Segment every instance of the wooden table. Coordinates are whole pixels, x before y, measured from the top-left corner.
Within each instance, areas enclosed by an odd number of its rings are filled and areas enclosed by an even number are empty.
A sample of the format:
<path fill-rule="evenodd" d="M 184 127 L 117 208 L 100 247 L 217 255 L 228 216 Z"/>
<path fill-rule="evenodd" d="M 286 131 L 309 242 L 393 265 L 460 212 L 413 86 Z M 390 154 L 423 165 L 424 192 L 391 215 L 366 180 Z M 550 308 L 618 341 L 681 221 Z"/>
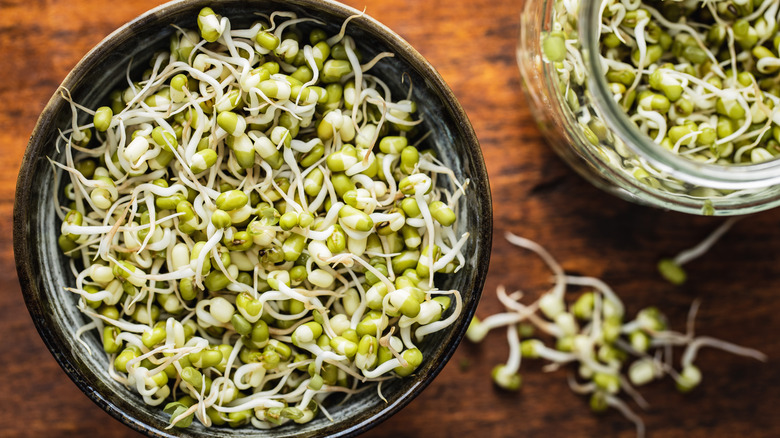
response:
<path fill-rule="evenodd" d="M 642 414 L 652 437 L 780 437 L 780 370 L 775 363 L 780 357 L 780 280 L 778 262 L 780 251 L 780 209 L 741 220 L 708 255 L 689 264 L 689 285 L 677 288 L 660 279 L 655 270 L 655 261 L 696 243 L 723 220 L 670 213 L 628 204 L 595 189 L 566 167 L 542 141 L 523 96 L 514 54 L 521 0 L 424 1 L 410 0 L 348 0 L 349 5 L 363 9 L 407 39 L 439 70 L 467 111 L 480 139 L 490 175 L 495 213 L 494 242 L 490 273 L 477 314 L 484 316 L 502 309 L 494 294 L 498 284 L 527 291 L 531 299 L 545 289 L 549 276 L 541 262 L 527 253 L 510 246 L 502 237 L 507 230 L 534 239 L 548 248 L 569 272 L 602 277 L 622 296 L 631 315 L 644 306 L 656 305 L 668 315 L 673 327 L 682 330 L 690 303 L 696 298 L 704 299 L 696 325 L 699 332 L 763 350 L 770 358 L 766 364 L 712 350 L 703 350 L 697 363 L 705 375 L 703 385 L 687 396 L 677 393 L 668 379 L 641 389 L 652 407 Z M 0 363 L 3 367 L 0 391 L 0 437 L 139 436 L 93 405 L 62 372 L 42 343 L 25 308 L 13 265 L 11 222 L 16 175 L 30 133 L 42 108 L 70 69 L 95 44 L 121 24 L 159 3 L 154 0 L 99 1 L 95 0 L 0 0 L 0 52 L 3 66 L 0 81 L 0 137 L 4 158 L 0 163 L 0 255 L 4 267 L 0 272 Z M 438 379 L 404 410 L 365 435 L 369 437 L 471 437 L 635 436 L 633 426 L 614 411 L 602 416 L 591 415 L 586 399 L 572 393 L 566 383 L 567 369 L 545 374 L 538 363 L 524 363 L 524 386 L 518 394 L 495 390 L 488 375 L 493 366 L 505 360 L 507 349 L 503 333 L 492 333 L 482 345 L 463 344 Z"/>

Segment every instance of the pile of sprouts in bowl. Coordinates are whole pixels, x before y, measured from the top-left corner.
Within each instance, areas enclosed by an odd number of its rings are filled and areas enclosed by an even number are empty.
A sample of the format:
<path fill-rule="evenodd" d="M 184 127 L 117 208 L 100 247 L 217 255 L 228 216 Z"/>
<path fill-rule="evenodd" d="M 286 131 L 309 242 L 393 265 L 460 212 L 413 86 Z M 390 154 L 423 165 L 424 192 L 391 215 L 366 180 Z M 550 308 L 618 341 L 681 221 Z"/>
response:
<path fill-rule="evenodd" d="M 455 228 L 468 181 L 459 181 L 425 144 L 426 135 L 411 94 L 394 99 L 386 82 L 370 73 L 373 66 L 394 55 L 386 52 L 365 60 L 347 31 L 348 18 L 336 35 L 326 34 L 318 20 L 282 11 L 259 17 L 249 28 L 232 28 L 230 20 L 205 7 L 197 17 L 199 31 L 177 28 L 168 51 L 154 53 L 142 78 L 127 74 L 127 86 L 112 92 L 106 106 L 90 110 L 61 91 L 72 107 L 72 126 L 61 131 L 57 146 L 66 159 L 51 164 L 69 175 L 56 211 L 61 221 L 60 249 L 68 255 L 75 280 L 70 290 L 88 321 L 78 334 L 95 329 L 110 360 L 107 374 L 136 391 L 147 405 L 160 406 L 170 417 L 170 426 L 188 427 L 195 418 L 204 425 L 270 427 L 311 421 L 335 393 L 342 399 L 370 387 L 364 382 L 380 382 L 374 387 L 381 398 L 381 381 L 410 375 L 426 360 L 419 347 L 426 337 L 452 325 L 462 312 L 463 300 L 458 290 L 438 290 L 435 278 L 459 271 L 466 263 L 461 251 L 470 235 Z M 91 122 L 78 122 L 85 113 Z"/>

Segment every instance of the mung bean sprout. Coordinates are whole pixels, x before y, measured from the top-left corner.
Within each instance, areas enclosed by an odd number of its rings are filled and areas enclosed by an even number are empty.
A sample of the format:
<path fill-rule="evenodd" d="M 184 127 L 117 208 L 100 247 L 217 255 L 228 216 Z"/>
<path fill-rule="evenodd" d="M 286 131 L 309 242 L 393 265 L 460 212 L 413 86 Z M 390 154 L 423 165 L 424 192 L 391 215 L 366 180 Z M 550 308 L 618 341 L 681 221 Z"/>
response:
<path fill-rule="evenodd" d="M 617 106 L 624 111 L 639 133 L 672 153 L 698 163 L 728 166 L 759 163 L 776 158 L 780 153 L 780 87 L 777 79 L 780 68 L 780 32 L 780 0 L 737 2 L 730 0 L 699 1 L 645 0 L 638 1 L 600 0 L 600 21 L 593 26 L 599 33 L 599 54 L 592 61 L 603 69 L 606 88 Z M 684 199 L 702 199 L 701 214 L 715 214 L 712 199 L 730 200 L 759 193 L 760 189 L 735 189 L 718 184 L 688 180 L 652 162 L 643 154 L 635 153 L 626 140 L 612 131 L 602 112 L 592 101 L 589 88 L 591 70 L 583 56 L 579 22 L 581 9 L 579 0 L 553 1 L 550 30 L 542 35 L 540 46 L 544 61 L 553 72 L 559 85 L 561 105 L 571 110 L 586 147 L 605 164 L 647 191 Z"/>
<path fill-rule="evenodd" d="M 701 370 L 695 365 L 696 352 L 705 346 L 766 362 L 764 353 L 714 338 L 695 335 L 694 320 L 700 304 L 698 300 L 691 305 L 685 333 L 671 330 L 664 315 L 656 307 L 648 307 L 639 311 L 633 319 L 629 319 L 619 296 L 606 284 L 597 278 L 565 275 L 561 267 L 542 246 L 527 239 L 508 233 L 505 238 L 512 244 L 535 253 L 547 263 L 554 275 L 554 285 L 536 301 L 529 304 L 522 304 L 523 292 L 507 293 L 503 286 L 498 286 L 497 295 L 505 311 L 482 319 L 474 317 L 467 331 L 467 338 L 473 342 L 481 342 L 491 329 L 506 328 L 509 350 L 508 362 L 494 367 L 492 378 L 497 386 L 506 390 L 519 390 L 522 381 L 519 370 L 522 359 L 543 359 L 550 363 L 543 369 L 551 371 L 570 364 L 574 372 L 569 378 L 569 386 L 576 393 L 589 396 L 591 409 L 597 413 L 613 407 L 635 424 L 637 436 L 645 436 L 644 421 L 629 407 L 630 400 L 643 410 L 649 405 L 635 388 L 668 375 L 675 381 L 678 390 L 685 392 L 692 390 L 702 382 Z M 566 303 L 565 296 L 570 286 L 586 289 L 575 300 Z M 674 348 L 683 348 L 679 370 L 673 366 Z"/>
<path fill-rule="evenodd" d="M 337 35 L 327 35 L 323 22 L 284 11 L 261 17 L 248 28 L 234 28 L 231 20 L 206 7 L 197 16 L 198 31 L 176 28 L 167 51 L 155 52 L 142 78 L 133 78 L 128 67 L 127 86 L 111 93 L 106 105 L 93 111 L 76 103 L 64 89 L 62 95 L 72 105 L 72 126 L 62 130 L 57 146 L 65 161 L 52 164 L 67 174 L 63 205 L 55 199 L 62 224 L 59 246 L 70 258 L 75 284 L 67 289 L 78 297 L 78 306 L 102 338 L 111 377 L 136 391 L 147 405 L 160 406 L 170 417 L 170 427 L 187 427 L 196 419 L 205 426 L 254 426 L 261 429 L 311 421 L 334 393 L 347 397 L 366 388 L 363 384 L 411 374 L 427 359 L 420 350 L 426 336 L 451 326 L 463 306 L 459 291 L 437 289 L 433 276 L 456 272 L 465 265 L 461 250 L 469 235 L 454 228 L 467 182 L 458 182 L 433 151 L 413 142 L 421 122 L 411 90 L 405 100 L 392 100 L 389 86 L 369 70 L 391 52 L 366 60 L 346 29 L 347 19 Z"/>

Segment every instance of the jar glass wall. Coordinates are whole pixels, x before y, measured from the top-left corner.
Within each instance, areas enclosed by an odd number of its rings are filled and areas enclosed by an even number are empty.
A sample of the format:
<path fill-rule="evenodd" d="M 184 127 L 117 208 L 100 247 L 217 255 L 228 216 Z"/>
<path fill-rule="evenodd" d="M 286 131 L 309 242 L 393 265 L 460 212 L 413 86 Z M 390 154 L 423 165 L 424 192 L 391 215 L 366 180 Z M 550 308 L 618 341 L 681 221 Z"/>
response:
<path fill-rule="evenodd" d="M 607 73 L 600 59 L 599 45 L 602 2 L 582 0 L 527 0 L 522 15 L 517 57 L 525 91 L 539 125 L 554 150 L 573 168 L 596 186 L 630 201 L 661 208 L 696 214 L 715 215 L 735 215 L 756 212 L 780 205 L 780 160 L 775 159 L 755 164 L 716 164 L 693 160 L 676 154 L 657 144 L 646 134 L 641 132 L 614 98 L 605 77 Z M 550 34 L 564 37 L 556 41 L 547 38 Z M 562 39 L 565 47 L 558 44 Z"/>

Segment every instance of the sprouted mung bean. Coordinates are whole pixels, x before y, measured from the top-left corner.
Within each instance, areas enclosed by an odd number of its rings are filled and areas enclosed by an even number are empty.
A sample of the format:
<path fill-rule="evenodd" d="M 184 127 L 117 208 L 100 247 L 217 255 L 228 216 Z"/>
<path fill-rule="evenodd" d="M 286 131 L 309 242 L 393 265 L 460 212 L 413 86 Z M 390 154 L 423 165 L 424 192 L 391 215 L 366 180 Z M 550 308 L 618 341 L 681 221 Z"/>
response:
<path fill-rule="evenodd" d="M 110 94 L 110 104 L 93 111 L 77 104 L 63 91 L 73 110 L 72 126 L 60 135 L 57 150 L 64 149 L 65 163 L 52 162 L 70 176 L 64 191 L 70 207 L 56 206 L 62 222 L 59 245 L 71 259 L 79 307 L 90 321 L 78 333 L 96 328 L 111 359 L 108 372 L 115 380 L 136 389 L 147 405 L 163 405 L 172 426 L 187 427 L 196 418 L 204 425 L 272 427 L 286 423 L 311 421 L 331 394 L 347 395 L 366 389 L 362 382 L 376 382 L 380 398 L 382 380 L 411 374 L 425 359 L 417 345 L 428 335 L 450 326 L 459 315 L 463 304 L 458 290 L 437 290 L 434 274 L 455 272 L 465 265 L 461 250 L 469 234 L 458 235 L 454 227 L 465 188 L 432 152 L 411 141 L 424 142 L 410 89 L 405 100 L 392 101 L 390 88 L 369 70 L 391 52 L 365 61 L 346 31 L 348 18 L 337 35 L 327 35 L 318 20 L 280 11 L 261 18 L 249 28 L 233 29 L 230 20 L 205 7 L 197 17 L 200 32 L 177 28 L 170 41 L 170 51 L 155 53 L 143 77 Z M 92 122 L 79 124 L 79 114 L 92 115 Z"/>
<path fill-rule="evenodd" d="M 765 362 L 766 356 L 761 352 L 709 337 L 695 335 L 694 320 L 700 304 L 697 300 L 691 305 L 685 333 L 671 330 L 664 315 L 655 306 L 640 310 L 633 319 L 628 320 L 622 300 L 607 284 L 597 278 L 567 275 L 554 258 L 543 247 L 532 241 L 507 232 L 506 238 L 512 244 L 536 253 L 548 266 L 554 275 L 554 285 L 532 304 L 522 304 L 522 292 L 507 293 L 502 285 L 497 290 L 497 296 L 506 311 L 481 319 L 474 317 L 467 331 L 467 338 L 473 342 L 481 342 L 491 330 L 505 327 L 509 346 L 509 356 L 506 363 L 493 368 L 492 378 L 496 385 L 507 390 L 519 390 L 522 381 L 519 372 L 522 359 L 543 359 L 549 362 L 544 370 L 552 371 L 564 366 L 572 366 L 576 374 L 569 377 L 568 384 L 574 392 L 588 396 L 591 409 L 598 413 L 613 407 L 635 424 L 638 437 L 644 436 L 644 423 L 622 396 L 627 396 L 642 410 L 649 406 L 636 388 L 668 375 L 675 381 L 678 390 L 685 392 L 693 390 L 702 380 L 701 370 L 695 365 L 697 352 L 703 347 L 712 347 Z M 569 285 L 585 290 L 572 302 L 566 296 Z M 674 365 L 673 352 L 683 347 L 679 371 Z"/>
<path fill-rule="evenodd" d="M 662 277 L 671 283 L 677 285 L 683 284 L 687 279 L 687 274 L 683 266 L 691 261 L 704 255 L 724 234 L 730 230 L 735 223 L 741 219 L 741 217 L 734 217 L 726 220 L 703 240 L 694 246 L 680 252 L 675 256 L 671 258 L 662 258 L 657 265 L 658 270 Z"/>
<path fill-rule="evenodd" d="M 638 130 L 663 148 L 696 162 L 726 165 L 759 163 L 780 156 L 780 65 L 779 0 L 736 1 L 730 0 L 699 1 L 645 0 L 635 1 L 605 0 L 600 2 L 601 20 L 594 29 L 600 34 L 598 59 L 607 81 L 607 87 L 616 104 L 625 111 Z M 553 66 L 560 83 L 561 100 L 572 111 L 586 142 L 608 166 L 653 191 L 691 198 L 741 197 L 749 191 L 697 184 L 673 176 L 634 153 L 619 137 L 614 135 L 590 100 L 588 86 L 589 71 L 583 58 L 578 25 L 580 0 L 554 0 L 551 13 L 552 29 L 541 37 L 541 51 L 545 62 Z M 702 214 L 713 214 L 712 206 L 705 201 Z"/>
<path fill-rule="evenodd" d="M 777 31 L 780 14 L 780 0 L 742 1 L 725 0 L 684 2 L 657 0 L 647 0 L 629 4 L 613 1 L 602 3 L 601 61 L 607 66 L 606 77 L 615 100 L 628 112 L 632 121 L 658 144 L 676 153 L 698 161 L 725 164 L 762 162 L 780 155 L 780 86 L 777 73 L 780 69 L 780 35 Z"/>

